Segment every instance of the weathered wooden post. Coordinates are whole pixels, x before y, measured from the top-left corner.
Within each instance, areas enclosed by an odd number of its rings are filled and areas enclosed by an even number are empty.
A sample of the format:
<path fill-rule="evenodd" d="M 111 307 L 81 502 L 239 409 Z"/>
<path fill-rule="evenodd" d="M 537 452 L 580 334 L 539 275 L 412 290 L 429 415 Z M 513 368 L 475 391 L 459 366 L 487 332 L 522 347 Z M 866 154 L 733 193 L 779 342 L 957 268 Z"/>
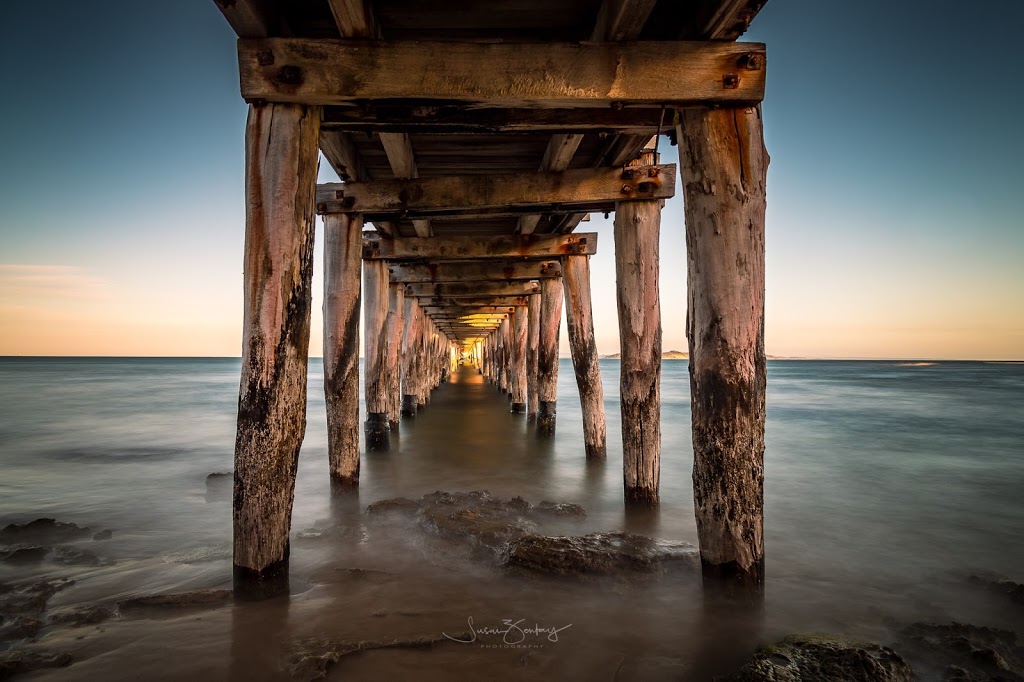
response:
<path fill-rule="evenodd" d="M 388 309 L 386 321 L 386 339 L 387 349 L 386 363 L 388 414 L 391 430 L 397 430 L 399 426 L 402 396 L 401 389 L 401 351 L 404 322 L 404 285 L 400 283 L 390 283 Z"/>
<path fill-rule="evenodd" d="M 538 412 L 538 361 L 541 300 L 541 296 L 532 296 L 527 299 L 528 303 L 527 373 L 527 416 L 529 422 L 535 420 Z"/>
<path fill-rule="evenodd" d="M 563 258 L 563 270 L 567 326 L 571 354 L 581 402 L 584 431 L 585 454 L 588 459 L 604 459 L 606 455 L 606 426 L 603 391 L 598 354 L 595 340 L 590 287 L 589 256 L 568 256 Z"/>
<path fill-rule="evenodd" d="M 512 387 L 512 397 L 511 412 L 516 413 L 525 413 L 527 397 L 527 345 L 529 314 L 526 306 L 516 306 L 513 320 L 514 328 Z M 529 298 L 536 298 L 535 294 Z"/>
<path fill-rule="evenodd" d="M 763 475 L 766 365 L 764 349 L 765 233 L 766 177 L 769 158 L 764 146 L 760 107 L 684 110 L 677 134 L 684 187 L 688 268 L 688 334 L 694 456 L 693 480 L 696 517 L 704 577 L 723 578 L 760 590 L 764 577 L 763 508 Z"/>
<path fill-rule="evenodd" d="M 244 250 L 244 303 L 242 356 L 235 450 L 233 521 L 233 572 L 238 596 L 267 596 L 287 590 L 290 524 L 299 451 L 305 429 L 307 373 L 319 128 L 320 108 L 288 104 L 250 104 L 245 135 L 246 232 Z"/>
<path fill-rule="evenodd" d="M 421 322 L 416 299 L 411 297 L 404 299 L 404 326 L 402 340 L 402 367 L 401 386 L 402 398 L 401 413 L 403 417 L 415 418 L 418 404 L 418 392 L 416 388 L 416 372 L 415 341 L 418 335 Z"/>
<path fill-rule="evenodd" d="M 555 431 L 557 391 L 559 336 L 563 295 L 561 276 L 541 279 L 541 294 L 538 358 L 538 413 L 537 422 L 538 432 L 542 435 L 553 435 Z"/>
<path fill-rule="evenodd" d="M 328 457 L 332 489 L 350 488 L 358 485 L 360 464 L 359 455 L 359 337 L 361 294 L 361 234 L 363 223 L 361 216 L 342 214 L 324 215 L 324 346 L 323 350 L 325 399 L 328 429 Z"/>
<path fill-rule="evenodd" d="M 385 327 L 389 307 L 388 272 L 385 261 L 377 259 L 364 260 L 363 267 L 364 283 L 363 287 L 365 340 L 364 345 L 365 391 L 366 420 L 364 424 L 366 451 L 385 451 L 389 449 L 388 391 L 390 385 L 387 368 L 387 336 Z"/>
<path fill-rule="evenodd" d="M 615 255 L 620 345 L 620 396 L 624 478 L 624 498 L 627 506 L 652 507 L 659 505 L 660 455 L 660 384 L 662 344 L 658 274 L 659 266 L 660 201 L 655 200 L 621 201 L 616 206 L 614 225 Z"/>

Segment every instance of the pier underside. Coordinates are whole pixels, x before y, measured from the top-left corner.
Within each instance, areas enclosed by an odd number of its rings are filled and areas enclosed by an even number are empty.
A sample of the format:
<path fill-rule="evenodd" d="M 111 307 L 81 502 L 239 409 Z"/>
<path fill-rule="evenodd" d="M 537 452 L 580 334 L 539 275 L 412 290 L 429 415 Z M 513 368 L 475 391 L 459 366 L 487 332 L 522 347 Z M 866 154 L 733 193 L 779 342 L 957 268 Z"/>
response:
<path fill-rule="evenodd" d="M 430 406 L 432 391 L 467 362 L 508 396 L 508 412 L 525 414 L 540 436 L 555 436 L 560 322 L 565 312 L 584 428 L 580 460 L 602 460 L 607 453 L 603 390 L 594 335 L 588 259 L 598 248 L 597 234 L 579 229 L 591 212 L 615 213 L 614 246 L 621 355 L 623 498 L 629 508 L 659 506 L 661 329 L 659 280 L 661 211 L 680 181 L 686 200 L 686 230 L 696 517 L 705 576 L 759 590 L 763 580 L 763 476 L 765 363 L 763 350 L 765 154 L 760 109 L 765 87 L 766 51 L 763 44 L 737 42 L 765 0 L 520 0 L 504 3 L 447 3 L 400 0 L 215 0 L 237 35 L 241 94 L 249 104 L 246 145 L 245 335 L 236 450 L 234 553 L 238 579 L 268 592 L 286 576 L 295 467 L 303 435 L 315 213 L 325 223 L 325 382 L 332 484 L 340 492 L 359 487 L 360 458 L 390 450 L 397 426 Z M 342 182 L 315 185 L 319 152 Z M 660 163 L 658 149 L 678 143 L 681 166 Z M 358 412 L 360 354 L 364 359 L 363 417 Z"/>

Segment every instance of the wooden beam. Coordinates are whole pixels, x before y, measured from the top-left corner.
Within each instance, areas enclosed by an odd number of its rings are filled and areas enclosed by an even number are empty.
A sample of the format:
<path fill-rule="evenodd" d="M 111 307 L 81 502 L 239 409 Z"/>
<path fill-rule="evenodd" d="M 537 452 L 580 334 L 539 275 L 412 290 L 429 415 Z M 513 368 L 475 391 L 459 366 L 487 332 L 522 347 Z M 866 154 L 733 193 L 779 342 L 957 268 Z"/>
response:
<path fill-rule="evenodd" d="M 558 367 L 559 333 L 562 313 L 563 283 L 561 279 L 551 279 L 542 280 L 538 358 L 538 407 L 537 428 L 541 435 L 553 435 L 555 431 Z"/>
<path fill-rule="evenodd" d="M 569 256 L 563 261 L 565 308 L 570 350 L 580 398 L 584 430 L 584 448 L 587 460 L 606 459 L 606 424 L 603 389 L 595 337 L 591 296 L 589 258 L 585 256 Z"/>
<path fill-rule="evenodd" d="M 551 139 L 546 149 L 539 168 L 539 172 L 563 171 L 568 168 L 583 138 L 583 134 L 555 134 Z M 517 229 L 518 234 L 528 234 L 533 233 L 542 216 L 537 213 L 519 217 Z"/>
<path fill-rule="evenodd" d="M 491 237 L 400 238 L 388 239 L 365 237 L 363 244 L 363 258 L 367 260 L 444 260 L 530 258 L 549 258 L 567 255 L 593 255 L 597 249 L 597 233 L 577 233 L 569 235 L 503 235 Z"/>
<path fill-rule="evenodd" d="M 340 34 L 344 38 L 375 38 L 378 34 L 373 13 L 368 0 L 328 0 L 333 15 Z"/>
<path fill-rule="evenodd" d="M 216 4 L 235 33 L 241 38 L 266 38 L 276 33 L 275 13 L 268 11 L 265 0 L 215 0 Z"/>
<path fill-rule="evenodd" d="M 658 0 L 603 0 L 591 38 L 592 41 L 604 41 L 613 42 L 630 41 L 638 39 Z"/>
<path fill-rule="evenodd" d="M 402 179 L 415 179 L 420 176 L 416 164 L 410 138 L 407 133 L 381 133 L 379 137 L 395 178 Z M 412 221 L 417 237 L 430 237 L 432 233 L 428 219 L 415 219 Z M 390 236 L 395 236 L 393 232 Z"/>
<path fill-rule="evenodd" d="M 463 314 L 467 315 L 476 314 L 507 313 L 514 313 L 514 306 L 506 305 L 488 305 L 466 306 L 452 307 L 454 306 L 435 306 L 427 304 L 421 307 L 428 315 L 439 314 Z M 414 301 L 414 299 L 407 299 L 407 301 Z"/>
<path fill-rule="evenodd" d="M 661 107 L 633 107 L 598 109 L 480 109 L 461 104 L 398 104 L 374 102 L 372 107 L 354 106 L 326 107 L 322 129 L 365 133 L 370 132 L 453 134 L 540 133 L 631 133 L 653 135 L 657 131 L 661 116 Z M 672 120 L 670 110 L 665 120 Z"/>
<path fill-rule="evenodd" d="M 654 166 L 631 168 L 626 172 L 619 168 L 574 169 L 560 172 L 516 173 L 485 175 L 463 175 L 436 177 L 414 180 L 385 180 L 344 184 L 328 183 L 317 186 L 317 209 L 319 213 L 358 212 L 368 216 L 385 218 L 472 215 L 510 215 L 534 212 L 569 212 L 611 209 L 620 201 L 670 198 L 674 195 L 676 171 L 674 163 Z"/>
<path fill-rule="evenodd" d="M 364 346 L 364 372 L 366 420 L 364 426 L 366 451 L 387 451 L 390 447 L 387 393 L 391 383 L 388 374 L 395 369 L 388 367 L 387 338 L 386 324 L 389 307 L 388 273 L 384 263 L 377 261 L 363 262 Z"/>
<path fill-rule="evenodd" d="M 238 49 L 242 97 L 249 101 L 255 100 L 333 105 L 359 100 L 399 99 L 454 100 L 501 108 L 532 107 L 565 108 L 664 104 L 676 106 L 757 104 L 764 98 L 765 50 L 764 44 L 719 42 L 541 43 L 399 42 L 354 43 L 350 41 L 273 38 L 239 40 Z"/>
<path fill-rule="evenodd" d="M 389 270 L 391 281 L 407 283 L 430 282 L 504 282 L 539 279 L 561 276 L 561 264 L 558 260 L 537 261 L 487 260 L 485 261 L 455 261 L 425 264 L 413 263 L 389 263 Z"/>
<path fill-rule="evenodd" d="M 462 283 L 433 283 L 411 284 L 405 285 L 405 295 L 421 298 L 428 297 L 468 297 L 491 296 L 520 296 L 540 293 L 540 285 L 532 280 L 514 283 L 496 282 Z"/>
<path fill-rule="evenodd" d="M 483 306 L 506 307 L 520 305 L 526 305 L 529 296 L 481 296 L 477 297 L 464 297 L 454 298 L 448 297 L 418 298 L 419 303 L 425 307 L 438 308 L 473 308 Z"/>
<path fill-rule="evenodd" d="M 538 356 L 541 302 L 539 297 L 530 297 L 528 304 L 528 320 L 527 357 L 527 415 L 528 421 L 535 420 L 538 412 Z"/>

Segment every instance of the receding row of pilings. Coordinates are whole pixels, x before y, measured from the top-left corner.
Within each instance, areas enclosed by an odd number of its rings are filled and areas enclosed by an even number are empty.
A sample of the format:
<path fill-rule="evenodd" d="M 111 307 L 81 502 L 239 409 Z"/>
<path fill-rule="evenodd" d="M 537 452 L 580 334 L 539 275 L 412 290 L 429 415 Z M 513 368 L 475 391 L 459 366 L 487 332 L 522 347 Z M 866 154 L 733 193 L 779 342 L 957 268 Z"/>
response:
<path fill-rule="evenodd" d="M 685 203 L 688 277 L 687 336 L 689 340 L 696 522 L 705 576 L 724 576 L 753 586 L 763 580 L 763 466 L 765 398 L 765 361 L 763 339 L 765 182 L 768 157 L 764 149 L 759 107 L 729 108 L 680 110 L 677 128 Z M 243 350 L 234 474 L 234 564 L 240 590 L 256 584 L 272 592 L 286 573 L 298 451 L 304 434 L 320 108 L 306 104 L 251 103 L 246 134 L 246 219 Z M 331 475 L 343 487 L 359 480 L 358 365 L 360 298 L 365 296 L 366 434 L 368 449 L 384 446 L 402 400 L 408 413 L 429 399 L 430 389 L 441 381 L 453 353 L 428 320 L 389 286 L 383 263 L 364 264 L 360 256 L 361 216 L 342 213 L 325 217 L 325 367 Z M 660 463 L 660 370 L 661 334 L 658 257 L 661 205 L 657 200 L 621 200 L 616 207 L 614 230 L 621 361 L 620 387 L 626 499 L 631 503 L 657 504 Z M 526 410 L 536 408 L 538 429 L 553 428 L 556 410 L 557 352 L 562 280 L 542 280 L 538 303 L 527 306 Z M 574 355 L 587 344 L 573 342 L 590 308 L 577 299 L 585 261 L 567 263 L 564 279 Z M 515 326 L 518 312 L 506 328 L 503 345 L 521 349 Z M 592 350 L 576 366 L 577 376 L 593 376 Z M 495 351 L 490 342 L 480 359 L 490 374 Z M 523 395 L 521 374 L 500 379 Z M 588 450 L 601 446 L 586 428 Z M 401 308 L 403 319 L 400 335 L 396 319 Z"/>

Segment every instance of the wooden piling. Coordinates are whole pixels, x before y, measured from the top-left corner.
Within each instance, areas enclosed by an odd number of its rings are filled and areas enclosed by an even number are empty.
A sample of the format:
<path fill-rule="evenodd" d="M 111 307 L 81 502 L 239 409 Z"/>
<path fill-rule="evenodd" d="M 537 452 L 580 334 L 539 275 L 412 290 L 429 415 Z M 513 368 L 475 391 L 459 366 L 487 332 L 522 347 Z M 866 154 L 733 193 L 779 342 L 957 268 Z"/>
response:
<path fill-rule="evenodd" d="M 627 507 L 653 507 L 659 505 L 660 455 L 660 388 L 662 337 L 659 294 L 659 240 L 661 205 L 657 200 L 617 203 L 614 224 L 615 255 L 620 345 L 620 400 L 624 479 L 624 497 Z"/>
<path fill-rule="evenodd" d="M 402 355 L 401 388 L 402 397 L 401 416 L 408 418 L 415 418 L 418 407 L 418 390 L 416 386 L 416 353 L 415 346 L 419 333 L 421 321 L 418 310 L 419 306 L 415 298 L 405 298 L 404 303 L 404 321 L 402 341 Z"/>
<path fill-rule="evenodd" d="M 361 235 L 363 220 L 359 215 L 339 214 L 324 217 L 324 337 L 323 341 L 324 385 L 328 430 L 328 459 L 332 490 L 358 486 L 360 465 L 359 452 L 359 339 L 361 292 Z"/>
<path fill-rule="evenodd" d="M 513 353 L 512 388 L 512 397 L 511 412 L 516 413 L 525 413 L 527 397 L 527 363 L 526 359 L 529 315 L 526 306 L 516 306 L 513 320 L 514 330 Z"/>
<path fill-rule="evenodd" d="M 242 364 L 236 431 L 233 508 L 233 561 L 236 596 L 267 596 L 287 590 L 289 536 L 299 450 L 304 435 L 314 233 L 314 205 L 318 160 L 320 108 L 287 104 L 250 104 L 245 135 L 246 235 L 244 249 L 244 299 Z"/>
<path fill-rule="evenodd" d="M 760 108 L 683 110 L 678 135 L 685 201 L 688 272 L 688 337 L 694 458 L 693 481 L 698 536 L 705 579 L 722 578 L 758 589 L 764 584 L 763 475 L 766 370 L 764 347 L 764 240 L 767 168 L 770 160 L 764 146 Z"/>
<path fill-rule="evenodd" d="M 598 354 L 595 340 L 590 285 L 589 256 L 568 256 L 563 259 L 563 271 L 568 337 L 581 404 L 584 429 L 584 445 L 587 459 L 604 459 L 606 455 L 606 425 L 603 390 Z"/>
<path fill-rule="evenodd" d="M 365 260 L 363 264 L 364 340 L 364 355 L 366 420 L 364 426 L 366 451 L 385 451 L 389 449 L 388 391 L 389 383 L 387 372 L 387 339 L 385 326 L 389 307 L 388 274 L 385 261 L 375 260 Z"/>
<path fill-rule="evenodd" d="M 389 290 L 388 311 L 386 321 L 386 336 L 387 352 L 385 364 L 386 368 L 388 417 L 391 429 L 396 430 L 399 425 L 402 398 L 401 385 L 401 350 L 404 325 L 404 285 L 400 283 L 389 283 Z"/>
<path fill-rule="evenodd" d="M 535 420 L 538 412 L 538 388 L 537 384 L 540 317 L 540 296 L 529 296 L 528 301 L 527 377 L 527 417 L 529 422 Z"/>
<path fill-rule="evenodd" d="M 538 407 L 537 428 L 540 435 L 553 435 L 555 431 L 557 391 L 559 336 L 563 294 L 561 277 L 541 279 L 541 294 L 538 357 Z"/>

